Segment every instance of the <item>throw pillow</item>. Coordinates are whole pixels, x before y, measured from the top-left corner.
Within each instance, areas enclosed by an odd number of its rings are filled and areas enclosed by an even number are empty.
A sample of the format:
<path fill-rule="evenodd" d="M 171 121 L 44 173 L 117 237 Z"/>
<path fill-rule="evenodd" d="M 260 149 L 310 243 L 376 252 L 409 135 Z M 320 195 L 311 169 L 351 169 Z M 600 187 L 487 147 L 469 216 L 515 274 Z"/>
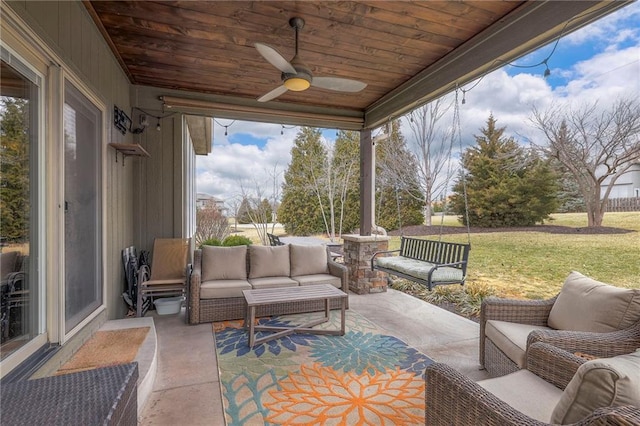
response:
<path fill-rule="evenodd" d="M 243 245 L 241 246 L 224 247 L 210 246 L 203 246 L 202 251 L 202 281 L 219 280 L 247 280 L 247 270 L 246 260 L 247 246 Z"/>
<path fill-rule="evenodd" d="M 553 412 L 551 419 L 551 423 L 568 424 L 578 422 L 598 408 L 614 406 L 631 405 L 640 408 L 640 348 L 633 353 L 610 358 L 606 358 L 589 361 L 579 367 L 576 373 L 567 386 Z"/>
<path fill-rule="evenodd" d="M 291 244 L 290 250 L 291 268 L 291 277 L 307 275 L 328 273 L 327 250 L 325 246 L 321 245 L 297 245 Z"/>
<path fill-rule="evenodd" d="M 640 320 L 640 289 L 628 289 L 612 286 L 592 279 L 574 271 L 567 278 L 549 314 L 548 325 L 554 329 L 563 330 L 598 332 L 609 332 L 628 328 Z"/>
<path fill-rule="evenodd" d="M 288 277 L 290 273 L 289 258 L 289 245 L 282 245 L 280 246 L 250 246 L 249 251 L 249 278 L 276 277 Z"/>

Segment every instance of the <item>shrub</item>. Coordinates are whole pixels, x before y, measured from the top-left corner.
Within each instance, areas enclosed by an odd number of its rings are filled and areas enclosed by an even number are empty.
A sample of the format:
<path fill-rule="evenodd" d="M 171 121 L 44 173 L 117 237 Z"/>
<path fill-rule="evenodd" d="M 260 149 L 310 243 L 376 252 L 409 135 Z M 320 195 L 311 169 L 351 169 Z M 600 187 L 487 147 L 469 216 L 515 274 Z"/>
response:
<path fill-rule="evenodd" d="M 210 238 L 205 240 L 199 245 L 200 249 L 202 249 L 202 247 L 206 245 L 209 246 L 221 246 L 222 244 L 220 240 L 215 238 Z"/>
<path fill-rule="evenodd" d="M 244 236 L 236 235 L 231 235 L 233 236 L 229 236 L 223 240 L 221 245 L 224 246 L 230 246 L 251 245 L 252 241 L 248 238 Z"/>

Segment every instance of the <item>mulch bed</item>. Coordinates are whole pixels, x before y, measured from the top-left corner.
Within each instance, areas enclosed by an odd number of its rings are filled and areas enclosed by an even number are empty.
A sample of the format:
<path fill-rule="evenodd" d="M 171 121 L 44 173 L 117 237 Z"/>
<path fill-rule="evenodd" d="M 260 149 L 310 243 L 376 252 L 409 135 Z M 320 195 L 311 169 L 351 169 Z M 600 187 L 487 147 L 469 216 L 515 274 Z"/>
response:
<path fill-rule="evenodd" d="M 499 227 L 493 228 L 471 227 L 469 233 L 492 233 L 515 232 L 540 232 L 552 234 L 581 234 L 585 235 L 614 234 L 624 234 L 636 231 L 626 229 L 610 227 L 580 227 L 576 228 L 572 227 L 553 225 L 537 225 L 526 227 Z M 396 236 L 402 235 L 409 236 L 420 236 L 446 234 L 467 234 L 467 228 L 463 226 L 441 226 L 435 224 L 431 226 L 422 225 L 408 226 L 404 227 L 400 230 L 389 231 L 387 235 Z"/>

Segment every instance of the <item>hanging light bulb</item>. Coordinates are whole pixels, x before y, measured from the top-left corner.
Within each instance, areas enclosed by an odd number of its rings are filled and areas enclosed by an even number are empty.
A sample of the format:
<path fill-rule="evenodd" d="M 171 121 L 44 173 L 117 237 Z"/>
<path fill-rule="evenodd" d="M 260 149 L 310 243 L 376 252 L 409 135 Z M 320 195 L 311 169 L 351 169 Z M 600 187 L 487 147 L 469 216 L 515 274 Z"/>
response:
<path fill-rule="evenodd" d="M 282 125 L 281 131 L 281 135 L 285 134 L 284 133 L 284 125 Z"/>
<path fill-rule="evenodd" d="M 228 134 L 228 129 L 227 131 L 228 127 L 229 126 L 224 126 L 225 128 L 225 134 L 223 135 L 227 136 Z"/>
<path fill-rule="evenodd" d="M 157 124 L 156 129 L 157 131 L 161 131 L 160 119 L 158 116 L 157 120 Z"/>
<path fill-rule="evenodd" d="M 545 64 L 545 68 L 544 75 L 543 73 L 544 78 L 546 78 L 550 76 L 551 72 L 549 68 L 547 63 L 547 59 L 546 58 L 543 62 L 544 66 Z"/>
<path fill-rule="evenodd" d="M 462 104 L 464 104 L 462 105 L 466 104 L 466 91 L 464 90 L 461 92 L 463 93 L 463 97 L 461 103 Z"/>

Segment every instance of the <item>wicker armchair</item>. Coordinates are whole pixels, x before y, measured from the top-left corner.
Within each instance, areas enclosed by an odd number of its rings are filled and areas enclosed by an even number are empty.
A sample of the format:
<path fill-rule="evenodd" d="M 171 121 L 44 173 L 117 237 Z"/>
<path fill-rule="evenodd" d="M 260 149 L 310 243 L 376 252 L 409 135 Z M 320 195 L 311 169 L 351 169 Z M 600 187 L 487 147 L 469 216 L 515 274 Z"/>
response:
<path fill-rule="evenodd" d="M 568 278 L 560 294 L 553 298 L 545 300 L 515 300 L 491 298 L 485 299 L 482 304 L 480 317 L 479 360 L 492 377 L 505 375 L 526 367 L 527 359 L 526 352 L 533 342 L 546 342 L 571 352 L 581 352 L 599 357 L 610 357 L 631 352 L 640 346 L 640 290 L 618 289 L 590 279 L 574 271 Z M 625 319 L 615 323 L 623 325 L 621 329 L 610 331 L 584 331 L 585 326 L 580 332 L 568 327 L 554 327 L 555 323 L 550 320 L 554 306 L 560 311 L 556 303 L 568 285 L 577 282 L 589 289 L 600 288 L 605 292 L 613 289 L 629 293 L 624 296 L 630 301 L 619 318 Z M 593 313 L 588 304 L 585 308 L 578 305 L 586 300 L 572 295 L 561 302 L 566 305 L 567 301 L 576 305 L 575 309 L 583 318 L 592 315 L 615 317 L 613 312 L 609 315 L 606 309 Z M 508 332 L 520 333 L 520 339 L 511 339 L 517 344 L 505 343 L 504 339 L 492 339 L 491 334 L 495 335 L 495 331 L 489 330 L 490 326 L 502 326 Z"/>
<path fill-rule="evenodd" d="M 550 424 L 528 416 L 484 388 L 482 382 L 476 383 L 445 364 L 435 363 L 426 368 L 425 378 L 426 382 L 425 399 L 426 404 L 425 415 L 425 424 L 430 426 L 469 425 L 543 425 Z M 532 377 L 528 372 L 535 374 L 534 380 L 544 381 L 558 388 L 559 394 L 565 388 L 580 366 L 587 361 L 572 354 L 545 343 L 538 342 L 532 345 L 527 355 L 527 374 Z M 640 408 L 628 405 L 597 408 L 587 417 L 574 424 L 579 425 L 640 425 Z M 507 385 L 515 383 L 506 376 L 488 381 L 505 381 Z M 532 401 L 538 396 L 528 394 Z M 514 375 L 526 373 L 522 370 Z M 517 387 L 521 387 L 521 383 L 515 382 Z"/>

